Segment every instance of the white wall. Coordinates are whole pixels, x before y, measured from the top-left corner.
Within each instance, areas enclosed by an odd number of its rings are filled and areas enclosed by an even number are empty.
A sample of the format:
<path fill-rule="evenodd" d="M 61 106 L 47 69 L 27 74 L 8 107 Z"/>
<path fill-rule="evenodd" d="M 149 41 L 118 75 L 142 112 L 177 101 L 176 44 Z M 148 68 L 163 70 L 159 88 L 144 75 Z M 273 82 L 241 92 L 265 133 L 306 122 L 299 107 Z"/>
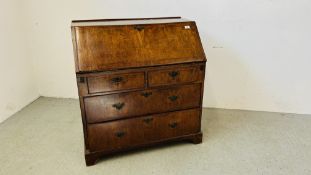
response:
<path fill-rule="evenodd" d="M 155 1 L 139 0 L 58 0 L 49 1 L 35 0 L 29 0 L 25 2 L 29 22 L 27 33 L 29 37 L 28 43 L 35 66 L 40 95 L 58 97 L 77 97 L 77 91 L 74 73 L 74 66 L 70 30 L 70 20 L 75 19 L 106 18 L 139 17 L 174 16 L 179 15 L 196 20 L 208 57 L 207 80 L 205 91 L 204 106 L 213 107 L 303 113 L 311 113 L 311 68 L 311 54 L 310 50 L 311 28 L 310 18 L 311 8 L 311 2 L 307 0 L 294 1 L 290 0 L 198 0 L 194 1 L 184 0 L 159 0 Z"/>
<path fill-rule="evenodd" d="M 25 47 L 24 26 L 23 14 L 22 10 L 21 5 L 17 0 L 1 0 L 0 5 L 0 73 L 1 77 L 0 90 L 0 123 L 19 110 L 31 102 L 39 96 L 38 91 L 36 87 L 36 83 L 33 78 L 32 66 L 30 62 L 27 58 L 27 51 Z"/>

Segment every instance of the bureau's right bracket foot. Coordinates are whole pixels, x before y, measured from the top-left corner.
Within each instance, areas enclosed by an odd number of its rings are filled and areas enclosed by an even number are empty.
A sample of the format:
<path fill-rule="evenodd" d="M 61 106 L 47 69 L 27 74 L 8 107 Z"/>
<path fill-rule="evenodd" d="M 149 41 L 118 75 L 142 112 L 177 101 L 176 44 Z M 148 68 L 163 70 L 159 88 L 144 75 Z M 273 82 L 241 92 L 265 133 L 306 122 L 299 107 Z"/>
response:
<path fill-rule="evenodd" d="M 198 144 L 202 143 L 202 138 L 203 134 L 201 132 L 193 136 L 192 137 L 191 139 L 190 137 L 190 142 L 194 144 Z"/>

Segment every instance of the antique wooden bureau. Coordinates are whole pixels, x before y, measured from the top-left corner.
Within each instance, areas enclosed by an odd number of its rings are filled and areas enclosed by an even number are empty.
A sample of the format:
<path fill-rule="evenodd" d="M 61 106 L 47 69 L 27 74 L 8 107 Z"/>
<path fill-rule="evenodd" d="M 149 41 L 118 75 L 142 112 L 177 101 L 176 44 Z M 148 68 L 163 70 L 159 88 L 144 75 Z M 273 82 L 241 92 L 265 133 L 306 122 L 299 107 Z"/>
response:
<path fill-rule="evenodd" d="M 206 59 L 195 22 L 178 17 L 169 17 L 165 18 L 114 19 L 72 21 L 72 37 L 74 50 L 76 74 L 84 132 L 85 148 L 85 159 L 87 165 L 93 165 L 101 156 L 126 150 L 172 141 L 189 141 L 196 144 L 202 142 L 201 123 L 202 101 Z"/>

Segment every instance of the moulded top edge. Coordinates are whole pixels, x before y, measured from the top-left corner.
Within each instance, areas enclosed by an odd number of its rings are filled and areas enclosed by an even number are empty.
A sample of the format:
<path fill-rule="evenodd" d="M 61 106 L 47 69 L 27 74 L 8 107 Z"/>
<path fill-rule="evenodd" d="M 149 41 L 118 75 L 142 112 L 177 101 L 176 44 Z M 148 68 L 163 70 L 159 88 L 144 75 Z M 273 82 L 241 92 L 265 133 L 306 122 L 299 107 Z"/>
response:
<path fill-rule="evenodd" d="M 71 25 L 72 27 L 87 26 L 104 26 L 123 25 L 133 25 L 148 24 L 152 24 L 171 23 L 189 22 L 193 22 L 192 21 L 187 19 L 181 18 L 151 18 L 149 19 L 129 19 L 111 20 L 89 20 L 73 21 Z"/>

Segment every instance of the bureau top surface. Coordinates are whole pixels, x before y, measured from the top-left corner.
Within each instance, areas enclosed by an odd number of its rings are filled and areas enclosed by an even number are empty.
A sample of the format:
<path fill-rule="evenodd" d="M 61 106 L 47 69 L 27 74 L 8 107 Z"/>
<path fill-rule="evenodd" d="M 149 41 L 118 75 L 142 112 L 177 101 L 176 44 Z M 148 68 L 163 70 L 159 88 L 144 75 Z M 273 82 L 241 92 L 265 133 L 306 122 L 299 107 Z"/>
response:
<path fill-rule="evenodd" d="M 129 25 L 148 24 L 152 24 L 171 23 L 190 22 L 192 21 L 190 20 L 179 17 L 164 17 L 162 18 L 136 18 L 130 19 L 132 18 L 122 19 L 105 19 L 85 20 L 73 20 L 71 26 L 75 27 L 92 26 L 105 26 L 124 25 Z"/>
<path fill-rule="evenodd" d="M 86 20 L 72 21 L 72 33 L 75 57 L 75 62 L 76 72 L 82 73 L 88 72 L 114 70 L 132 68 L 154 66 L 185 63 L 205 61 L 206 59 L 195 22 L 178 17 L 169 17 L 165 18 L 118 19 Z"/>

